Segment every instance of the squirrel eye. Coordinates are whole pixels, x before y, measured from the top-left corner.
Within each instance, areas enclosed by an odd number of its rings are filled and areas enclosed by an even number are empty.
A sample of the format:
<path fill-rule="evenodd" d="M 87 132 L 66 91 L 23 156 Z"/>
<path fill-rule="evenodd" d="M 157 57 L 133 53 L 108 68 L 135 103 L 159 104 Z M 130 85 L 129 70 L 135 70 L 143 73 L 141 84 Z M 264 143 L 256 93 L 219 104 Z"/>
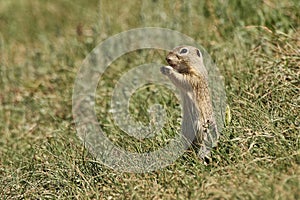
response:
<path fill-rule="evenodd" d="M 188 49 L 184 48 L 183 48 L 180 50 L 180 54 L 184 54 L 188 53 Z"/>

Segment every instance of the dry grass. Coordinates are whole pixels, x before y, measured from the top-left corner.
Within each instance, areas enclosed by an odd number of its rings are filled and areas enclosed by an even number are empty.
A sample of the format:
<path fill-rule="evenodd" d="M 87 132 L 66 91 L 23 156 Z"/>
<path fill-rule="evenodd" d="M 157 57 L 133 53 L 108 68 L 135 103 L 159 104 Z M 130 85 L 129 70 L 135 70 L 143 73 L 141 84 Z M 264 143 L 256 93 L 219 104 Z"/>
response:
<path fill-rule="evenodd" d="M 98 1 L 19 1 L 2 0 L 0 4 L 0 163 L 0 195 L 2 199 L 146 199 L 300 199 L 300 144 L 299 140 L 300 124 L 300 36 L 299 32 L 300 6 L 297 0 L 273 1 L 226 1 L 222 0 L 181 2 L 176 0 L 171 3 L 155 1 L 149 1 L 139 4 L 135 1 L 126 2 L 122 0 L 114 2 L 102 1 L 99 8 Z M 207 166 L 202 165 L 193 153 L 187 153 L 170 166 L 154 172 L 142 174 L 118 173 L 96 162 L 92 156 L 85 150 L 77 137 L 71 113 L 73 82 L 83 59 L 101 40 L 121 31 L 136 27 L 157 26 L 175 29 L 193 37 L 208 50 L 219 67 L 226 80 L 226 90 L 232 115 L 232 121 L 223 132 L 219 147 L 213 151 L 214 162 Z M 112 77 L 119 76 L 126 63 L 142 63 L 153 59 L 163 61 L 166 52 L 152 51 L 146 61 L 142 59 L 147 52 L 130 53 L 122 60 L 117 61 L 111 68 L 98 91 L 101 95 L 97 109 L 99 120 L 103 122 L 102 126 L 118 139 L 120 131 L 111 125 L 107 108 L 110 98 L 109 94 L 115 83 Z M 169 114 L 178 114 L 178 103 L 168 91 L 158 87 L 152 87 L 138 92 L 132 102 L 132 107 L 140 106 L 142 115 L 148 105 L 143 106 L 146 98 L 155 91 L 158 97 L 149 99 L 149 103 L 161 102 L 170 106 Z M 178 122 L 170 118 L 170 123 L 178 128 Z M 167 131 L 171 132 L 170 127 L 165 127 Z M 132 142 L 126 140 L 123 145 Z"/>

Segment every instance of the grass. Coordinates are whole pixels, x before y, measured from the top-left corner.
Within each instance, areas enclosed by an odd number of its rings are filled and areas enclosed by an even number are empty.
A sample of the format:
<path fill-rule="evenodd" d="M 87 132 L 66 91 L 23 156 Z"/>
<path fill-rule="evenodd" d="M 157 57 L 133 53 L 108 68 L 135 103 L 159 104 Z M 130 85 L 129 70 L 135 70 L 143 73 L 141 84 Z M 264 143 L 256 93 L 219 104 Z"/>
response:
<path fill-rule="evenodd" d="M 300 199 L 300 192 L 300 117 L 300 31 L 300 4 L 297 0 L 271 1 L 228 1 L 222 0 L 181 2 L 177 0 L 171 2 L 145 1 L 139 5 L 136 1 L 68 1 L 41 1 L 1 0 L 0 5 L 0 161 L 0 199 L 142 199 Z M 213 151 L 214 162 L 207 166 L 203 165 L 193 153 L 186 153 L 170 166 L 153 172 L 141 174 L 127 173 L 119 173 L 100 164 L 84 149 L 76 134 L 72 116 L 72 91 L 76 75 L 85 56 L 102 40 L 112 35 L 131 28 L 156 26 L 174 29 L 194 38 L 207 49 L 225 77 L 226 91 L 232 115 L 231 123 L 224 129 L 218 148 Z M 117 144 L 122 145 L 132 151 L 143 151 L 148 148 L 156 148 L 157 144 L 167 139 L 179 129 L 179 111 L 178 102 L 170 92 L 161 87 L 149 86 L 136 92 L 131 101 L 131 112 L 146 123 L 148 119 L 146 111 L 149 105 L 156 103 L 167 105 L 170 118 L 164 134 L 152 140 L 140 143 L 127 137 L 113 124 L 109 111 L 110 95 L 118 77 L 132 66 L 148 62 L 153 60 L 163 62 L 166 52 L 155 50 L 130 53 L 119 59 L 111 66 L 97 89 L 97 115 L 103 129 L 109 131 L 111 139 Z M 146 144 L 144 149 L 138 148 Z"/>

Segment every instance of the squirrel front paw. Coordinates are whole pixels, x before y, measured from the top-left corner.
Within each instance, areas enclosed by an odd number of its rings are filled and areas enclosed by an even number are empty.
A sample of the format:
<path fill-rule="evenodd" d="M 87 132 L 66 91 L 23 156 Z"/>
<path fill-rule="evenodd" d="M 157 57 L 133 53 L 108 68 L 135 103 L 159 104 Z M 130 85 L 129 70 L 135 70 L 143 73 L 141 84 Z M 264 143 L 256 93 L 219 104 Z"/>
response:
<path fill-rule="evenodd" d="M 171 66 L 162 66 L 160 69 L 161 73 L 165 75 L 169 75 L 173 69 Z"/>

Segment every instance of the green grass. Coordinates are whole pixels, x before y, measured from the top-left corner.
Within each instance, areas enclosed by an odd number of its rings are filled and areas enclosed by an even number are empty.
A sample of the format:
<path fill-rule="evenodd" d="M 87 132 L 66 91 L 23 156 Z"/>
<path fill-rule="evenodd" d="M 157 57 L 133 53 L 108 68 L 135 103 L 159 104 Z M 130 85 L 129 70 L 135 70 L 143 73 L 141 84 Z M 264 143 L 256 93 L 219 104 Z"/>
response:
<path fill-rule="evenodd" d="M 152 0 L 139 4 L 135 1 L 81 1 L 64 0 L 60 1 L 41 1 L 1 0 L 0 5 L 0 188 L 0 199 L 71 199 L 251 199 L 300 199 L 300 56 L 300 4 L 297 0 L 269 1 L 228 1 L 222 0 L 181 2 L 177 0 L 171 2 Z M 73 85 L 78 71 L 85 56 L 101 41 L 116 33 L 133 28 L 155 26 L 174 29 L 194 38 L 207 49 L 225 77 L 226 91 L 232 115 L 231 123 L 224 130 L 217 149 L 213 151 L 214 162 L 206 166 L 199 161 L 193 152 L 185 154 L 170 166 L 157 171 L 143 174 L 119 173 L 100 164 L 88 153 L 77 137 L 72 115 L 72 97 Z M 153 61 L 163 62 L 166 52 L 155 50 L 129 53 L 115 62 L 106 73 L 97 90 L 97 115 L 103 129 L 109 131 L 109 137 L 117 144 L 122 145 L 132 151 L 144 151 L 155 147 L 179 130 L 178 115 L 178 102 L 171 92 L 161 87 L 150 86 L 136 92 L 131 101 L 131 111 L 135 117 L 147 122 L 146 112 L 149 105 L 157 103 L 168 106 L 167 114 L 171 116 L 160 137 L 140 143 L 126 136 L 115 126 L 109 113 L 110 96 L 118 77 L 132 66 Z"/>

